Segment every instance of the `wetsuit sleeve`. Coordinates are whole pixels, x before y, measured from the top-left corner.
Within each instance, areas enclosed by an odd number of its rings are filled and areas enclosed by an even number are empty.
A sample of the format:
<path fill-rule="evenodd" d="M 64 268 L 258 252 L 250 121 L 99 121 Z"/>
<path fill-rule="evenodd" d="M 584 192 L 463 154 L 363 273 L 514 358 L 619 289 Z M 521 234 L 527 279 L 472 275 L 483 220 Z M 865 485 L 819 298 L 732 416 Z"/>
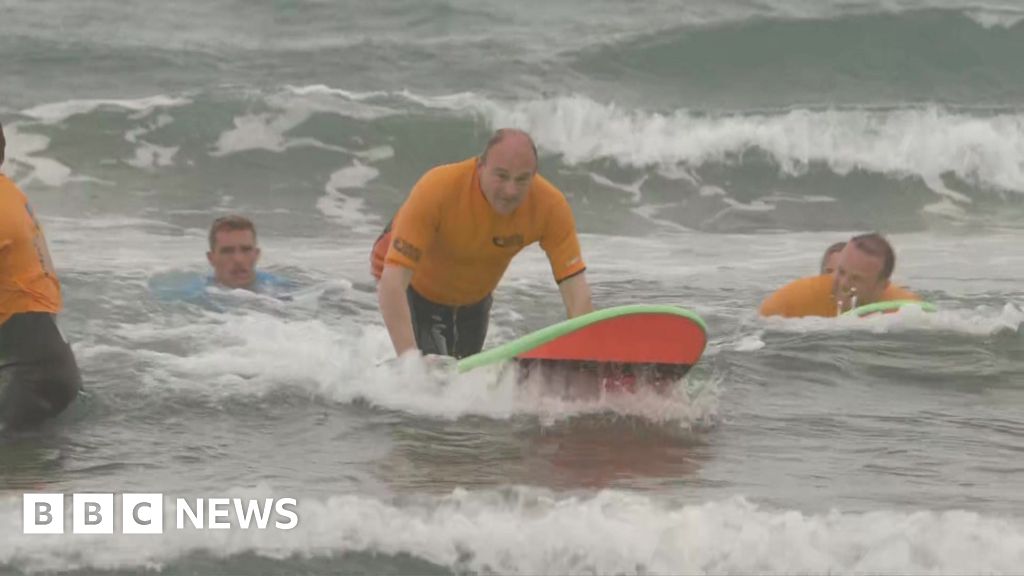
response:
<path fill-rule="evenodd" d="M 384 260 L 386 264 L 396 265 L 411 269 L 415 268 L 434 241 L 440 225 L 443 194 L 446 183 L 436 169 L 424 175 L 413 188 L 407 200 L 399 210 L 392 225 L 390 245 Z"/>
<path fill-rule="evenodd" d="M 540 245 L 547 255 L 555 280 L 559 283 L 584 271 L 586 267 L 582 257 L 573 215 L 570 207 L 567 201 L 561 193 L 555 189 L 552 195 L 553 200 L 546 221 L 546 225 L 541 236 Z"/>

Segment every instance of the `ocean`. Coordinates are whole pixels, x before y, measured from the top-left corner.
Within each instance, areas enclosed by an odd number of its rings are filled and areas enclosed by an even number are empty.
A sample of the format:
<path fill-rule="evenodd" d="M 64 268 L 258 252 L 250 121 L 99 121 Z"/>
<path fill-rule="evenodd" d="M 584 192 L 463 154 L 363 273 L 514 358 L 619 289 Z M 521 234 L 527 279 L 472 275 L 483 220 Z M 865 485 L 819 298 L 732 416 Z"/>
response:
<path fill-rule="evenodd" d="M 61 327 L 74 348 L 87 389 L 65 414 L 38 430 L 0 435 L 0 573 L 137 574 L 1018 574 L 1024 566 L 1024 87 L 1024 5 L 1014 1 L 751 0 L 498 2 L 494 0 L 249 0 L 153 2 L 0 0 L 0 118 L 9 139 L 4 171 L 27 192 L 44 227 L 65 292 Z M 644 395 L 569 402 L 517 384 L 498 368 L 446 376 L 414 359 L 396 363 L 379 314 L 368 260 L 372 242 L 425 170 L 479 153 L 493 129 L 518 126 L 535 136 L 542 174 L 559 186 L 573 208 L 597 308 L 634 303 L 674 304 L 697 312 L 709 325 L 706 355 L 668 399 Z M 939 308 L 861 319 L 759 319 L 756 307 L 776 287 L 815 272 L 827 245 L 873 229 L 888 235 L 898 253 L 894 278 Z M 24 493 L 85 493 L 165 493 L 167 525 L 162 535 L 75 535 L 53 535 L 22 534 Z M 250 216 L 258 227 L 263 269 L 297 283 L 289 299 L 224 291 L 201 303 L 160 296 L 165 279 L 206 274 L 206 235 L 212 219 L 231 212 Z M 516 258 L 495 294 L 488 345 L 500 344 L 565 318 L 544 254 L 535 245 Z M 294 529 L 175 530 L 174 498 L 295 498 L 300 522 Z"/>

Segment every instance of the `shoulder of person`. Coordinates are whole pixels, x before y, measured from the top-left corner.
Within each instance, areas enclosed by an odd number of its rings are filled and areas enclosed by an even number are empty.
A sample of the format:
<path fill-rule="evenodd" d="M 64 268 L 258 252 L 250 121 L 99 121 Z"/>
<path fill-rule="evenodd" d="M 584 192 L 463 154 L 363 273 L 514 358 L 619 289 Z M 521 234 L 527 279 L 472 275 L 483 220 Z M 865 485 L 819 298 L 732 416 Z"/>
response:
<path fill-rule="evenodd" d="M 833 280 L 831 275 L 816 275 L 796 279 L 784 285 L 775 292 L 778 293 L 798 293 L 803 294 L 814 293 L 822 291 L 831 291 Z"/>
<path fill-rule="evenodd" d="M 891 282 L 890 284 L 883 293 L 883 297 L 887 300 L 921 300 L 922 298 L 917 294 L 904 287 Z"/>
<path fill-rule="evenodd" d="M 424 173 L 416 183 L 413 189 L 414 195 L 422 198 L 424 194 L 435 198 L 439 196 L 449 197 L 472 184 L 472 179 L 475 172 L 476 159 L 472 158 L 457 163 L 447 164 L 433 167 Z"/>
<path fill-rule="evenodd" d="M 449 183 L 465 179 L 475 173 L 477 158 L 473 157 L 459 162 L 445 164 L 436 166 L 427 170 L 420 179 L 420 183 Z"/>
<path fill-rule="evenodd" d="M 530 194 L 532 200 L 536 205 L 545 209 L 561 205 L 570 206 L 568 199 L 560 189 L 539 173 L 535 175 L 531 185 Z"/>
<path fill-rule="evenodd" d="M 280 276 L 271 272 L 260 270 L 256 270 L 256 281 L 263 284 L 280 287 L 291 286 L 294 282 L 289 278 Z"/>
<path fill-rule="evenodd" d="M 17 203 L 27 204 L 28 200 L 26 195 L 24 193 L 15 183 L 2 173 L 0 173 L 0 201 L 7 201 Z"/>

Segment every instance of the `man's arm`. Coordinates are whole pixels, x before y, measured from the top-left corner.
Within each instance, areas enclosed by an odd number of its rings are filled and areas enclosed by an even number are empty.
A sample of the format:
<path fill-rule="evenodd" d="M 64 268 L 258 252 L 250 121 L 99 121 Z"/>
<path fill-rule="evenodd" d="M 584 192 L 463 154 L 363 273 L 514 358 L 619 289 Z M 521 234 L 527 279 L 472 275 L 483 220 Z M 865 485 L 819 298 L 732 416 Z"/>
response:
<path fill-rule="evenodd" d="M 416 268 L 433 243 L 440 224 L 442 203 L 453 184 L 449 168 L 429 170 L 416 184 L 392 221 L 388 248 L 384 257 L 383 268 L 378 286 L 378 300 L 381 313 L 397 355 L 417 348 L 407 293 Z"/>
<path fill-rule="evenodd" d="M 573 276 L 564 280 L 559 284 L 559 288 L 566 310 L 568 318 L 573 318 L 593 311 L 590 288 L 587 282 L 585 272 L 581 272 Z"/>
<path fill-rule="evenodd" d="M 574 218 L 568 202 L 559 190 L 538 175 L 539 184 L 552 200 L 547 207 L 546 220 L 540 242 L 541 247 L 547 255 L 553 276 L 558 284 L 568 318 L 573 318 L 593 311 L 590 288 L 585 275 L 586 266 L 583 260 L 575 226 Z"/>
<path fill-rule="evenodd" d="M 381 313 L 397 355 L 417 347 L 413 331 L 410 307 L 408 302 L 407 291 L 413 275 L 413 271 L 405 267 L 394 265 L 385 265 L 378 287 L 378 297 Z"/>

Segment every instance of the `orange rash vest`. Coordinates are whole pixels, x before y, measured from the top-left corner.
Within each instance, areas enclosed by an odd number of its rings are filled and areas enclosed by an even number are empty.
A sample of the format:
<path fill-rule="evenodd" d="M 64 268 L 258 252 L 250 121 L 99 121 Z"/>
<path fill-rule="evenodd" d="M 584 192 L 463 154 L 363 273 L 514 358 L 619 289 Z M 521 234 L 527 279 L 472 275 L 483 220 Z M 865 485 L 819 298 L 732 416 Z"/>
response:
<path fill-rule="evenodd" d="M 0 324 L 5 323 L 13 314 L 25 312 L 41 312 L 58 313 L 62 304 L 59 282 L 53 267 L 43 232 L 32 212 L 26 196 L 10 179 L 0 173 Z"/>
<path fill-rule="evenodd" d="M 536 174 L 524 201 L 511 215 L 500 215 L 493 210 L 480 188 L 476 157 L 458 163 L 440 166 L 429 171 L 418 181 L 393 221 L 390 241 L 384 263 L 413 270 L 412 287 L 430 301 L 449 306 L 462 306 L 479 302 L 494 290 L 514 256 L 527 246 L 537 241 L 547 254 L 555 281 L 560 282 L 585 270 L 571 208 L 562 193 L 542 176 Z"/>

